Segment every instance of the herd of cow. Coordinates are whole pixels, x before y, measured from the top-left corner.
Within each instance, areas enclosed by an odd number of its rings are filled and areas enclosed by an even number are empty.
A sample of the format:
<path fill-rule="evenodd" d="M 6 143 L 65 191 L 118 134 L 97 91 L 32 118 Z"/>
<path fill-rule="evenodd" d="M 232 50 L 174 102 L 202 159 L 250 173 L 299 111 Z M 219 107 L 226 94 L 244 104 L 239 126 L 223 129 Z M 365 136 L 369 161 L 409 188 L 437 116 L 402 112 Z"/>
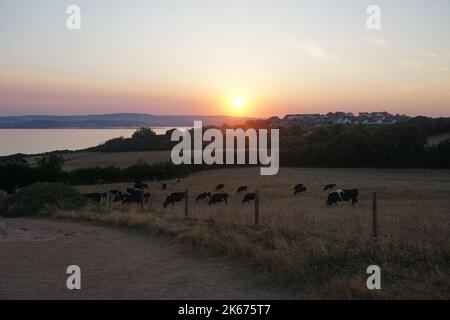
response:
<path fill-rule="evenodd" d="M 120 202 L 123 204 L 137 203 L 144 204 L 148 204 L 151 199 L 151 193 L 145 191 L 150 188 L 145 182 L 135 182 L 133 188 L 127 188 L 125 193 L 119 190 L 110 190 L 110 201 L 115 202 Z M 329 193 L 326 201 L 327 205 L 336 205 L 342 201 L 347 202 L 351 200 L 353 206 L 358 202 L 359 191 L 356 189 L 341 189 L 335 190 L 337 184 L 329 184 L 323 187 L 324 191 L 334 190 Z M 215 189 L 215 193 L 207 192 L 202 192 L 196 196 L 196 202 L 207 201 L 209 205 L 215 205 L 218 203 L 228 203 L 229 194 L 224 192 L 225 184 L 218 184 Z M 173 192 L 168 194 L 163 204 L 164 208 L 186 199 L 186 192 Z M 236 194 L 246 193 L 240 202 L 245 203 L 255 201 L 257 196 L 255 192 L 248 192 L 248 186 L 238 186 Z M 108 200 L 108 192 L 101 193 L 89 193 L 83 194 L 88 198 L 96 202 L 101 203 Z M 293 187 L 294 195 L 306 192 L 308 188 L 303 184 L 298 184 Z M 167 190 L 167 184 L 163 184 L 161 190 Z"/>

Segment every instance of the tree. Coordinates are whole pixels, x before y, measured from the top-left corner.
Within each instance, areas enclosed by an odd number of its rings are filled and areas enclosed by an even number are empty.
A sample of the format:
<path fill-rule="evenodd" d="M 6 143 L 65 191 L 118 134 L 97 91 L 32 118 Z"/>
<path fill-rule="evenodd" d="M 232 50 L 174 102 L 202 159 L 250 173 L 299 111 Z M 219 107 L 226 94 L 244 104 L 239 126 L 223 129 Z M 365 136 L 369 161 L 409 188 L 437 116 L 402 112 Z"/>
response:
<path fill-rule="evenodd" d="M 38 180 L 42 182 L 60 182 L 63 176 L 62 167 L 63 169 L 64 159 L 60 156 L 58 156 L 53 154 L 46 157 L 42 157 L 42 158 L 38 160 L 37 166 L 36 171 L 37 169 Z"/>
<path fill-rule="evenodd" d="M 0 162 L 0 189 L 10 194 L 14 194 L 17 189 L 28 185 L 33 182 L 34 177 L 33 172 L 33 168 L 30 167 L 26 161 L 8 161 L 6 162 Z"/>
<path fill-rule="evenodd" d="M 156 134 L 153 130 L 149 128 L 141 127 L 133 133 L 132 138 L 132 139 L 147 138 L 151 138 L 155 136 L 156 136 Z"/>

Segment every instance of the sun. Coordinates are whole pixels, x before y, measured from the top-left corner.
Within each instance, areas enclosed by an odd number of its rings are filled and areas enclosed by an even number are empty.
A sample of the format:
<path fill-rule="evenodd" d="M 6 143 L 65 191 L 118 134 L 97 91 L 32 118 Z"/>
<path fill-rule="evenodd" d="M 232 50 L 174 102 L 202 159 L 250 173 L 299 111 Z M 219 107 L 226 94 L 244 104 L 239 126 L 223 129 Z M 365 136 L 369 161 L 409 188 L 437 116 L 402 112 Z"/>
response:
<path fill-rule="evenodd" d="M 237 96 L 238 97 L 234 97 L 231 101 L 231 105 L 235 113 L 239 113 L 243 111 L 245 108 L 247 103 L 243 97 Z"/>

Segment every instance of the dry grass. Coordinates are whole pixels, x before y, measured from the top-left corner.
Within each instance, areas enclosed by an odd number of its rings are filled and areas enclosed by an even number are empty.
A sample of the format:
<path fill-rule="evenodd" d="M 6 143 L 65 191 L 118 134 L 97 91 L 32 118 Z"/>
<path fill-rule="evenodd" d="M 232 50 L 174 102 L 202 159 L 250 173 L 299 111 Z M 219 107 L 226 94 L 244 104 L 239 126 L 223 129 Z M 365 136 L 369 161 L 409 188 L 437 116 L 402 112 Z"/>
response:
<path fill-rule="evenodd" d="M 126 152 L 109 153 L 87 152 L 83 152 L 67 154 L 62 155 L 65 160 L 63 170 L 68 171 L 81 168 L 100 167 L 105 167 L 112 166 L 124 168 L 139 163 L 155 164 L 168 161 L 170 158 L 170 151 L 145 151 L 141 152 L 132 152 L 124 153 Z M 30 164 L 34 165 L 42 156 L 35 156 L 33 157 L 28 157 L 27 160 Z"/>
<path fill-rule="evenodd" d="M 155 231 L 168 233 L 192 244 L 210 249 L 217 253 L 246 258 L 256 266 L 269 272 L 273 279 L 286 282 L 317 297 L 337 298 L 450 298 L 450 170 L 416 170 L 324 169 L 283 169 L 277 177 L 261 177 L 257 169 L 231 169 L 197 173 L 179 183 L 170 181 L 168 191 L 160 191 L 160 183 L 149 183 L 154 200 L 152 206 L 141 212 L 139 207 L 116 205 L 110 213 L 92 209 L 82 213 L 61 213 L 63 217 L 79 218 L 135 227 L 143 227 Z M 327 183 L 337 183 L 340 188 L 357 187 L 361 193 L 360 204 L 353 208 L 348 202 L 335 207 L 325 206 L 326 194 L 322 189 Z M 227 192 L 231 194 L 230 204 L 226 205 L 209 206 L 205 203 L 195 203 L 194 199 L 198 192 L 211 190 L 219 183 L 225 183 Z M 262 225 L 257 228 L 253 227 L 254 204 L 240 204 L 242 196 L 234 193 L 239 185 L 248 185 L 250 190 L 259 189 L 261 196 L 261 213 Z M 167 192 L 190 190 L 190 219 L 184 219 L 182 203 L 164 210 L 161 204 Z M 382 281 L 383 289 L 378 292 L 369 292 L 365 287 L 366 276 L 365 271 L 370 264 L 380 265 L 383 273 Z M 371 240 L 371 197 L 373 190 L 379 193 L 379 220 L 380 238 L 376 245 Z M 81 191 L 107 190 L 111 188 L 125 188 L 127 185 L 80 186 Z M 308 189 L 307 193 L 296 197 L 292 193 L 292 186 L 298 183 L 304 183 Z"/>

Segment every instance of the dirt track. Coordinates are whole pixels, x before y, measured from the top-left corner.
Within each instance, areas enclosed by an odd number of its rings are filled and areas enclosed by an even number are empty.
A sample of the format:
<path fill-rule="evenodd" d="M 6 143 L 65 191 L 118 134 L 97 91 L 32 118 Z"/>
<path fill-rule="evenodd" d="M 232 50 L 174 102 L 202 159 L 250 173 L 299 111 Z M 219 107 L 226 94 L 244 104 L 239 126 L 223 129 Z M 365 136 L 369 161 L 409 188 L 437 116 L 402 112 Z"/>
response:
<path fill-rule="evenodd" d="M 0 299 L 268 299 L 291 298 L 285 294 L 268 289 L 247 269 L 219 258 L 203 257 L 193 253 L 187 248 L 171 240 L 124 230 L 84 224 L 42 220 L 14 219 L 0 219 Z M 74 264 L 80 266 L 82 290 L 69 291 L 66 287 L 66 267 Z"/>

